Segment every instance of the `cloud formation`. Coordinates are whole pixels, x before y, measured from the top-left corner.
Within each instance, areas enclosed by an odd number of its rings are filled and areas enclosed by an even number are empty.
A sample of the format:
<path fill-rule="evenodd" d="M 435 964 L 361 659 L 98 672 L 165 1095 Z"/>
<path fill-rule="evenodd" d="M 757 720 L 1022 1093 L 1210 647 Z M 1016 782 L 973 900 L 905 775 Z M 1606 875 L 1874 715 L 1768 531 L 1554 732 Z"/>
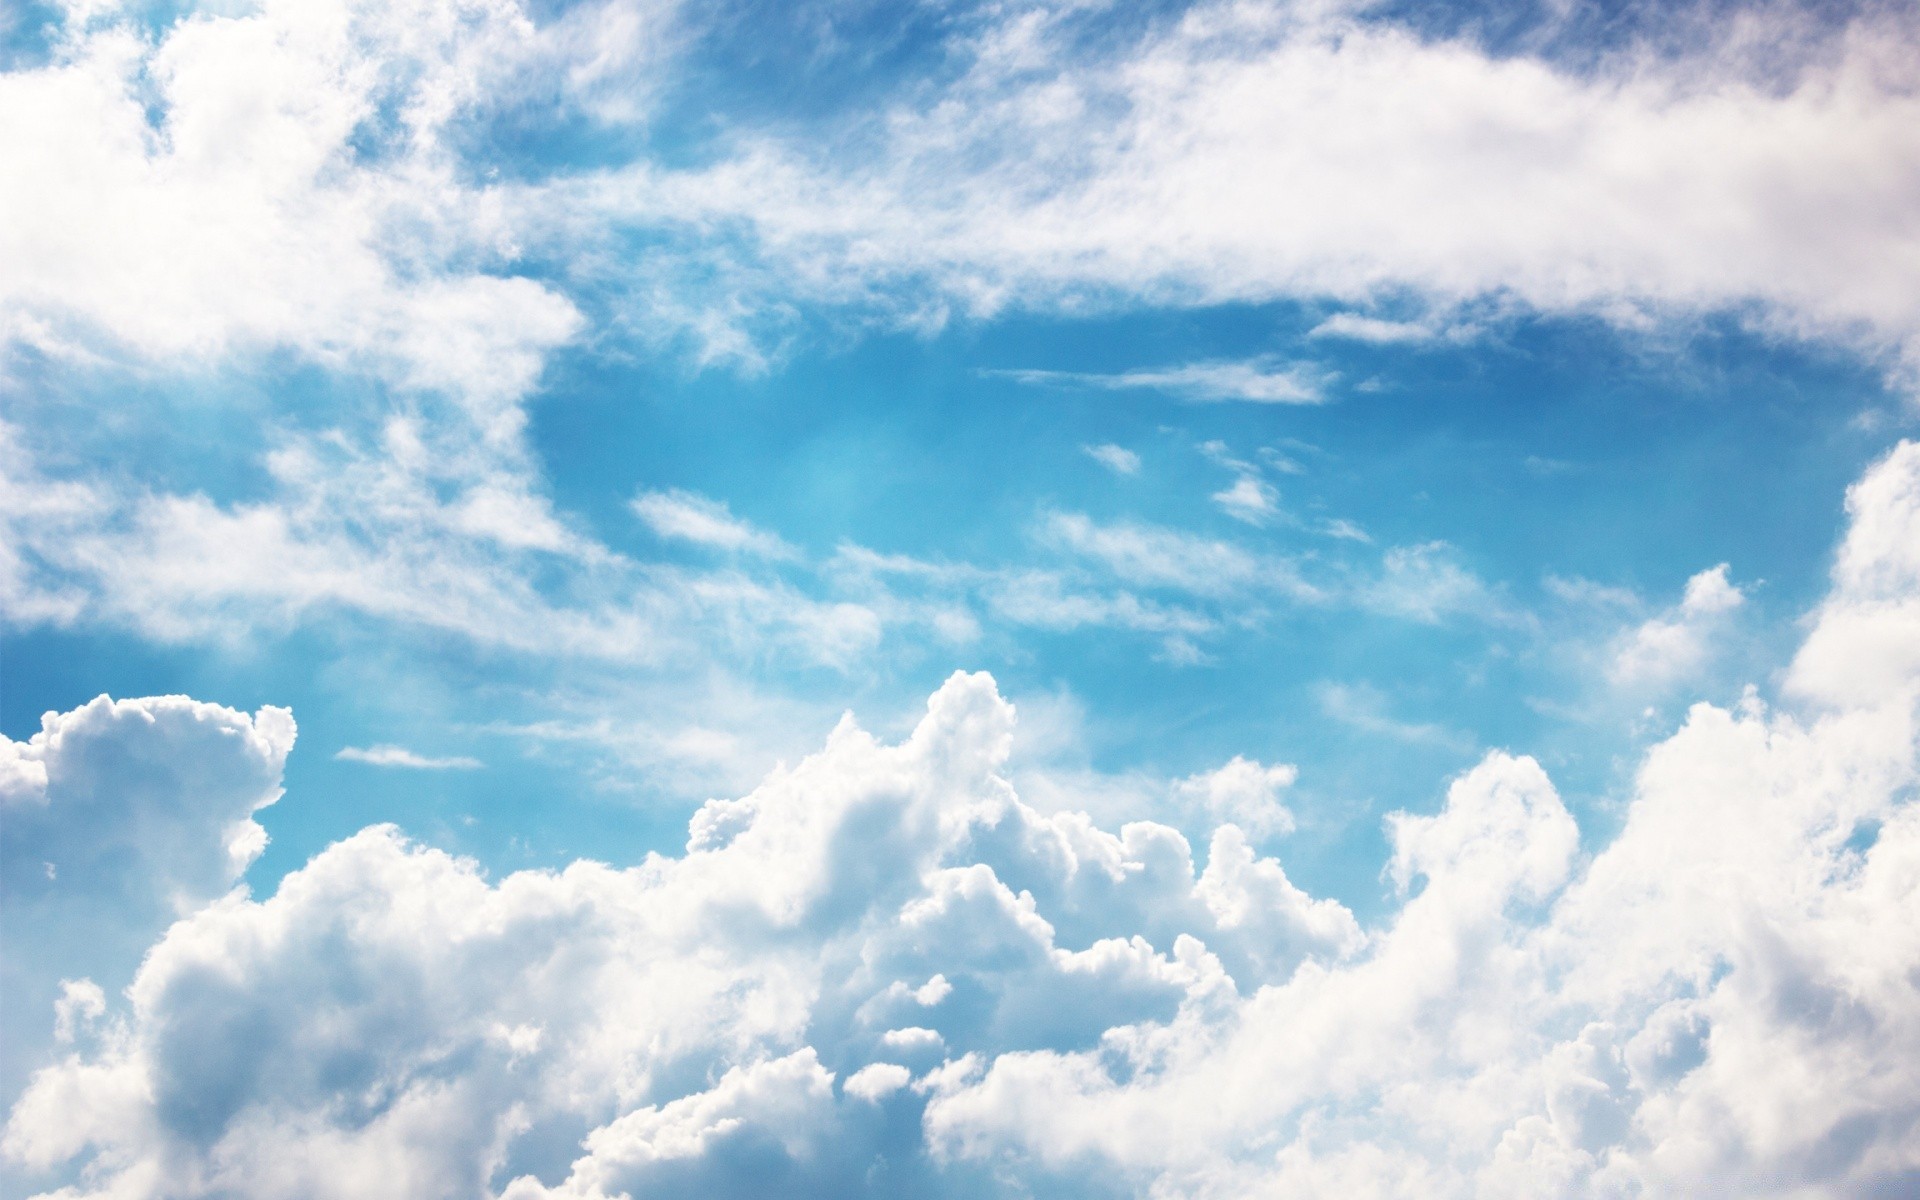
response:
<path fill-rule="evenodd" d="M 993 371 L 988 374 L 1026 384 L 1090 388 L 1102 390 L 1136 390 L 1160 392 L 1187 402 L 1206 403 L 1237 401 L 1265 404 L 1316 404 L 1324 401 L 1325 372 L 1304 364 L 1284 364 L 1264 359 L 1241 361 L 1209 361 L 1162 368 L 1103 373 L 1031 369 Z"/>
<path fill-rule="evenodd" d="M 344 747 L 333 756 L 338 760 L 356 762 L 372 766 L 424 770 L 463 770 L 478 769 L 484 765 L 479 759 L 463 756 L 438 757 L 423 755 L 399 746 L 381 744 L 369 747 Z"/>
<path fill-rule="evenodd" d="M 967 68 L 954 83 L 909 96 L 829 143 L 838 156 L 773 136 L 743 137 L 739 156 L 705 170 L 677 173 L 638 163 L 560 189 L 613 222 L 699 234 L 727 222 L 748 235 L 722 257 L 741 314 L 773 309 L 750 298 L 769 282 L 834 303 L 890 308 L 909 324 L 952 309 L 965 312 L 1321 299 L 1358 309 L 1320 326 L 1329 335 L 1405 341 L 1438 324 L 1370 315 L 1381 300 L 1408 298 L 1442 313 L 1473 302 L 1602 317 L 1630 329 L 1662 317 L 1734 312 L 1764 328 L 1912 357 L 1920 319 L 1907 279 L 1920 239 L 1914 26 L 1910 17 L 1879 8 L 1844 22 L 1778 7 L 1660 37 L 1577 62 L 1486 49 L 1468 37 L 1419 32 L 1352 5 L 1197 4 L 1136 36 L 1100 34 L 1101 10 L 1017 6 L 978 20 L 954 49 Z M 1028 373 L 1032 381 L 1167 388 L 1194 398 L 1315 399 L 1318 388 L 1241 364 L 1101 374 Z M 715 258 L 683 236 L 675 242 L 691 263 Z"/>
<path fill-rule="evenodd" d="M 1578 827 L 1539 763 L 1498 750 L 1451 783 L 1437 811 L 1391 815 L 1386 877 L 1403 900 L 1373 928 L 1301 889 L 1232 822 L 1214 829 L 1202 860 L 1178 831 L 1147 821 L 1106 832 L 1080 814 L 1040 815 L 1004 779 L 1015 715 L 986 676 L 954 675 L 906 741 L 887 746 L 846 719 L 821 751 L 739 799 L 708 801 L 690 821 L 686 851 L 621 869 L 591 862 L 488 881 L 475 866 L 376 826 L 327 849 L 261 901 L 233 895 L 190 914 L 153 946 L 123 999 L 74 984 L 59 999 L 74 1048 L 44 1068 L 9 1116 L 3 1146 L 17 1166 L 53 1172 L 87 1163 L 75 1195 L 483 1195 L 594 1198 L 659 1191 L 924 1195 L 1034 1192 L 1305 1195 L 1896 1194 L 1920 1179 L 1920 1037 L 1919 810 L 1920 672 L 1907 610 L 1920 595 L 1920 448 L 1903 444 L 1851 491 L 1852 527 L 1794 677 L 1812 710 L 1700 706 L 1641 762 L 1617 837 L 1583 857 Z M 1239 760 L 1184 787 L 1218 818 L 1269 812 L 1293 771 Z M 203 855 L 222 853 L 217 821 L 200 834 Z M 1850 665 L 1869 686 L 1828 688 Z"/>
<path fill-rule="evenodd" d="M 0 1090 L 15 1094 L 49 1027 L 70 1031 L 92 1009 L 97 985 L 68 989 L 61 977 L 92 974 L 116 988 L 126 981 L 143 950 L 169 923 L 225 895 L 266 847 L 267 833 L 253 815 L 279 798 L 282 766 L 296 739 L 293 717 L 285 708 L 265 707 L 253 716 L 179 696 L 117 701 L 103 696 L 76 710 L 44 715 L 39 732 L 19 743 L 0 735 L 0 961 L 11 1035 L 0 1041 Z"/>

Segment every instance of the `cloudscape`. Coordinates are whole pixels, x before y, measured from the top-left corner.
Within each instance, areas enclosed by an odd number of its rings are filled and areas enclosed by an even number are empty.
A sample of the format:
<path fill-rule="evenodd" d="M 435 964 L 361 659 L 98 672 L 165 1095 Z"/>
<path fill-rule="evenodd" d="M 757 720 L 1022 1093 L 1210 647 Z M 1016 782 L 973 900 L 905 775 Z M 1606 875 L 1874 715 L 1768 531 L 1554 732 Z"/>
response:
<path fill-rule="evenodd" d="M 945 0 L 52 0 L 0 12 L 0 1194 L 66 1200 L 760 1197 L 1900 1197 L 1920 1195 L 1920 17 L 1904 3 Z"/>

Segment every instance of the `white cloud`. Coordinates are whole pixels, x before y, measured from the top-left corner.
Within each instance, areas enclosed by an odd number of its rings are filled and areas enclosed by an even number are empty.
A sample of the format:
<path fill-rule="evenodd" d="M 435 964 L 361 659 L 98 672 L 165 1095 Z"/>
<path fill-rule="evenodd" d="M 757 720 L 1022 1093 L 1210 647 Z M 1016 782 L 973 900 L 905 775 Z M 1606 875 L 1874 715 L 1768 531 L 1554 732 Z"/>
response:
<path fill-rule="evenodd" d="M 1137 585 L 1170 588 L 1202 595 L 1217 595 L 1251 586 L 1268 577 L 1270 570 L 1251 554 L 1227 542 L 1206 539 L 1173 530 L 1128 523 L 1101 526 L 1082 514 L 1056 513 L 1048 517 L 1041 533 L 1048 542 L 1100 563 L 1120 579 Z"/>
<path fill-rule="evenodd" d="M 870 1101 L 877 1101 L 905 1087 L 911 1078 L 911 1072 L 905 1067 L 893 1063 L 877 1062 L 863 1067 L 847 1078 L 843 1086 L 846 1094 Z"/>
<path fill-rule="evenodd" d="M 1745 594 L 1728 580 L 1728 564 L 1721 564 L 1690 577 L 1680 605 L 1635 627 L 1617 641 L 1607 675 L 1618 685 L 1665 685 L 1695 676 L 1708 660 L 1714 635 L 1723 629 L 1727 615 L 1744 604 Z"/>
<path fill-rule="evenodd" d="M 481 768 L 484 764 L 476 758 L 461 756 L 439 757 L 426 756 L 398 746 L 382 744 L 369 747 L 345 747 L 335 753 L 335 759 L 361 763 L 372 766 L 424 770 L 460 770 Z"/>
<path fill-rule="evenodd" d="M 1242 475 L 1230 487 L 1212 495 L 1213 501 L 1229 515 L 1249 524 L 1263 525 L 1278 513 L 1278 493 L 1270 484 L 1250 475 Z"/>
<path fill-rule="evenodd" d="M 520 425 L 518 406 L 552 348 L 574 337 L 583 322 L 573 303 L 541 284 L 510 275 L 515 241 L 484 190 L 469 186 L 442 137 L 448 125 L 505 83 L 538 42 L 528 21 L 510 4 L 462 2 L 455 13 L 430 3 L 391 5 L 271 1 L 248 11 L 197 14 L 148 39 L 129 22 L 69 17 L 46 64 L 0 74 L 0 152 L 11 168 L 0 190 L 0 257 L 10 264 L 0 288 L 0 338 L 68 358 L 104 352 L 170 362 L 289 348 L 327 366 L 347 364 L 402 385 L 452 392 L 493 436 L 510 436 Z"/>
<path fill-rule="evenodd" d="M 544 1194 L 510 1147 L 531 1121 L 592 1119 L 599 1126 L 572 1167 L 551 1162 L 563 1195 L 611 1195 L 680 1162 L 680 1180 L 724 1180 L 731 1156 L 771 1156 L 797 1177 L 859 1179 L 871 1160 L 845 1160 L 881 1133 L 859 1106 L 895 1103 L 900 1071 L 867 1068 L 945 1045 L 989 1050 L 1063 1036 L 1073 1042 L 1142 1016 L 1172 1012 L 1185 992 L 1222 988 L 1221 967 L 1184 930 L 1235 952 L 1249 978 L 1287 970 L 1304 955 L 1344 952 L 1357 934 L 1344 909 L 1291 892 L 1277 866 L 1232 846 L 1200 877 L 1176 832 L 1141 822 L 1115 837 L 1070 814 L 1048 819 L 1021 805 L 998 773 L 1011 745 L 1012 713 L 985 678 L 957 676 L 931 700 L 927 719 L 902 746 L 884 747 L 846 720 L 823 751 L 740 799 L 709 802 L 692 821 L 688 854 L 619 870 L 589 862 L 487 882 L 474 864 L 408 843 L 392 828 L 372 828 L 326 850 L 260 902 L 235 895 L 176 924 L 146 958 L 126 1000 L 102 1017 L 111 1033 L 44 1070 L 10 1116 L 4 1145 L 18 1166 L 49 1170 L 75 1155 L 93 1159 L 101 1185 L 169 1190 L 229 1187 L 260 1196 L 448 1189 L 477 1193 L 496 1175 L 524 1195 Z M 1160 954 L 1135 933 L 1142 918 L 1175 954 Z M 806 1042 L 819 1019 L 842 1029 L 830 1042 Z M 850 1102 L 835 1100 L 830 1084 L 843 1073 Z M 1294 908 L 1264 913 L 1270 895 Z"/>
<path fill-rule="evenodd" d="M 1098 462 L 1116 474 L 1126 476 L 1137 475 L 1141 468 L 1141 460 L 1138 454 L 1121 446 L 1109 443 L 1083 446 L 1083 451 Z"/>
<path fill-rule="evenodd" d="M 1348 9 L 1202 3 L 1139 37 L 1088 38 L 1085 11 L 1018 8 L 974 25 L 955 48 L 968 72 L 850 122 L 858 134 L 799 142 L 763 135 L 729 161 L 691 173 L 638 165 L 526 198 L 530 207 L 594 208 L 615 223 L 682 230 L 680 274 L 720 280 L 741 314 L 767 310 L 741 297 L 770 284 L 830 303 L 882 308 L 908 324 L 952 308 L 979 313 L 1015 306 L 1063 309 L 1323 298 L 1363 305 L 1410 294 L 1431 308 L 1482 300 L 1544 312 L 1593 314 L 1633 329 L 1663 315 L 1732 311 L 1773 330 L 1911 352 L 1920 322 L 1906 268 L 1920 239 L 1912 169 L 1920 160 L 1912 19 L 1881 11 L 1821 27 L 1776 8 L 1672 41 L 1659 54 L 1642 45 L 1569 64 L 1416 32 Z M 1107 376 L 1035 375 L 1034 380 L 1299 401 L 1319 391 L 1300 379 L 1267 386 L 1264 366 L 1208 364 Z M 749 231 L 722 255 L 698 244 L 697 234 L 721 226 Z M 1354 319 L 1327 332 L 1405 334 Z"/>
<path fill-rule="evenodd" d="M 1920 444 L 1904 440 L 1849 490 L 1846 502 L 1851 524 L 1834 566 L 1831 593 L 1816 615 L 1814 628 L 1793 663 L 1787 681 L 1791 693 L 1841 707 L 1863 698 L 1889 698 L 1910 693 L 1920 675 L 1920 541 L 1914 534 L 1920 526 Z"/>
<path fill-rule="evenodd" d="M 1437 623 L 1455 614 L 1499 619 L 1505 611 L 1484 582 L 1460 561 L 1456 550 L 1447 543 L 1438 541 L 1390 548 L 1382 555 L 1379 575 L 1357 589 L 1360 602 L 1378 611 L 1422 623 Z"/>
<path fill-rule="evenodd" d="M 1308 336 L 1314 338 L 1333 338 L 1381 344 L 1413 343 L 1434 340 L 1438 335 L 1435 329 L 1423 322 L 1395 321 L 1347 312 L 1342 312 L 1326 318 L 1309 331 Z"/>
<path fill-rule="evenodd" d="M 1118 373 L 1098 373 L 1039 370 L 1001 370 L 988 373 L 1032 385 L 1072 386 L 1111 390 L 1156 390 L 1193 403 L 1237 401 L 1272 404 L 1320 404 L 1325 398 L 1326 372 L 1309 364 L 1282 364 L 1271 359 L 1260 359 L 1202 362 L 1157 369 L 1139 369 Z"/>
<path fill-rule="evenodd" d="M 632 509 L 655 533 L 664 538 L 683 540 L 727 551 L 748 553 L 773 558 L 790 558 L 796 553 L 783 540 L 733 516 L 727 504 L 680 489 L 644 492 L 633 500 Z"/>
<path fill-rule="evenodd" d="M 1194 775 L 1175 783 L 1172 791 L 1176 802 L 1199 813 L 1209 826 L 1232 823 L 1257 839 L 1291 832 L 1295 824 L 1294 815 L 1278 797 L 1298 779 L 1298 769 L 1290 764 L 1267 766 L 1237 755 L 1231 761 L 1213 771 Z"/>
<path fill-rule="evenodd" d="M 39 1039 L 50 1029 L 69 1040 L 93 1013 L 100 980 L 118 988 L 154 937 L 172 921 L 224 896 L 266 846 L 266 833 L 252 815 L 279 798 L 282 766 L 295 738 L 295 724 L 286 709 L 266 707 L 253 716 L 179 697 L 115 701 L 103 696 L 69 713 L 46 713 L 39 731 L 23 742 L 0 736 L 0 895 L 1 980 L 8 998 L 10 1036 L 0 1040 L 0 1095 L 14 1096 L 40 1051 Z"/>
<path fill-rule="evenodd" d="M 205 497 L 49 479 L 21 444 L 17 431 L 0 429 L 0 518 L 17 538 L 0 557 L 0 596 L 13 620 L 116 625 L 165 642 L 236 640 L 322 618 L 351 615 L 455 634 L 489 646 L 536 656 L 652 664 L 733 647 L 757 658 L 769 650 L 825 665 L 844 665 L 873 645 L 882 632 L 878 615 L 860 604 L 809 594 L 785 578 L 732 565 L 700 569 L 637 562 L 576 531 L 555 512 L 518 453 L 486 445 L 459 427 L 395 418 L 366 443 L 338 433 L 292 439 L 267 456 L 268 496 L 224 505 Z M 752 531 L 749 545 L 771 552 L 778 540 Z"/>
<path fill-rule="evenodd" d="M 983 675 L 949 679 L 905 742 L 885 746 L 845 719 L 818 754 L 693 817 L 685 855 L 485 879 L 477 867 L 375 827 L 327 849 L 261 901 L 230 895 L 177 922 L 149 952 L 123 1001 L 66 993 L 74 1050 L 45 1067 L 9 1116 L 3 1147 L 23 1171 L 88 1163 L 87 1187 L 103 1194 L 365 1195 L 368 1191 L 594 1197 L 662 1191 L 725 1195 L 780 1186 L 830 1194 L 1053 1192 L 1081 1180 L 1122 1193 L 1452 1196 L 1626 1194 L 1858 1195 L 1898 1193 L 1920 1169 L 1909 1132 L 1920 1115 L 1920 927 L 1908 918 L 1920 899 L 1920 678 L 1887 670 L 1805 715 L 1770 710 L 1753 693 L 1734 711 L 1702 704 L 1639 764 L 1617 837 L 1582 857 L 1576 825 L 1541 766 L 1498 751 L 1451 783 L 1437 811 L 1392 814 L 1386 875 L 1402 900 L 1373 927 L 1303 891 L 1234 824 L 1215 831 L 1202 869 L 1181 833 L 1148 820 L 1105 831 L 1080 812 L 1036 812 L 1005 781 L 1014 714 Z M 1902 446 L 1859 484 L 1823 625 L 1917 593 L 1913 447 Z M 1194 802 L 1270 812 L 1292 772 L 1241 760 L 1189 783 Z M 1878 624 L 1875 659 L 1911 664 L 1917 627 Z M 1730 586 L 1712 574 L 1691 591 L 1697 609 L 1728 606 Z M 532 1131 L 587 1130 L 577 1152 Z"/>

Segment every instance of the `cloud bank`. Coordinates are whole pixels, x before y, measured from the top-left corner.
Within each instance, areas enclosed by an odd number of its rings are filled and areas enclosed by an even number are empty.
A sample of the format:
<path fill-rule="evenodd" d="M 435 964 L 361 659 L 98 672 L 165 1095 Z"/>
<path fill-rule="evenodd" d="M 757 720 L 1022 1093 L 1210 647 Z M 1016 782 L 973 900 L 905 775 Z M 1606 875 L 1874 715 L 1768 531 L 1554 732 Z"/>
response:
<path fill-rule="evenodd" d="M 231 894 L 186 915 L 150 948 L 123 997 L 77 981 L 59 997 L 63 1044 L 11 1111 L 1 1145 L 16 1167 L 73 1182 L 61 1196 L 607 1196 L 673 1193 L 1434 1196 L 1695 1194 L 1891 1196 L 1920 1183 L 1920 807 L 1915 806 L 1920 604 L 1920 445 L 1905 443 L 1871 469 L 1849 494 L 1852 525 L 1788 686 L 1804 708 L 1700 705 L 1641 761 L 1618 835 L 1591 852 L 1545 771 L 1532 759 L 1497 750 L 1450 784 L 1437 811 L 1392 814 L 1386 877 L 1404 899 L 1375 927 L 1300 889 L 1235 820 L 1283 835 L 1290 768 L 1238 760 L 1182 786 L 1218 823 L 1203 850 L 1153 821 L 1105 831 L 1081 814 L 1040 815 L 1005 780 L 1015 714 L 987 676 L 955 674 L 908 739 L 888 746 L 845 719 L 820 751 L 738 799 L 708 801 L 691 819 L 685 853 L 486 879 L 476 866 L 377 826 L 328 848 L 262 900 Z M 178 768 L 172 755 L 127 756 L 160 712 L 209 723 L 251 750 L 215 760 L 239 806 L 155 819 L 207 861 L 231 862 L 229 830 L 272 786 L 292 725 L 179 702 L 100 703 L 49 723 L 49 731 L 117 720 L 55 761 L 56 736 L 9 749 L 9 778 L 52 818 Z M 53 804 L 54 761 L 79 792 Z M 1704 605 L 1723 576 L 1689 589 Z"/>

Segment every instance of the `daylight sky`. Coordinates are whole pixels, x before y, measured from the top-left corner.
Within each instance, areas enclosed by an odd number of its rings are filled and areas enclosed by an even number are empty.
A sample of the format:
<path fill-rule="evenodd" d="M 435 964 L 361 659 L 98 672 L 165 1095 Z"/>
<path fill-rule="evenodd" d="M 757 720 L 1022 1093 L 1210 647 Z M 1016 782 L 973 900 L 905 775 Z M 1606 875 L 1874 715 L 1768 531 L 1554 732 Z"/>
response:
<path fill-rule="evenodd" d="M 6 1197 L 612 1200 L 617 1197 L 1890 1197 L 1920 1194 L 1920 125 L 1920 16 L 1904 2 L 870 0 L 207 0 L 0 4 L 0 1185 Z"/>

